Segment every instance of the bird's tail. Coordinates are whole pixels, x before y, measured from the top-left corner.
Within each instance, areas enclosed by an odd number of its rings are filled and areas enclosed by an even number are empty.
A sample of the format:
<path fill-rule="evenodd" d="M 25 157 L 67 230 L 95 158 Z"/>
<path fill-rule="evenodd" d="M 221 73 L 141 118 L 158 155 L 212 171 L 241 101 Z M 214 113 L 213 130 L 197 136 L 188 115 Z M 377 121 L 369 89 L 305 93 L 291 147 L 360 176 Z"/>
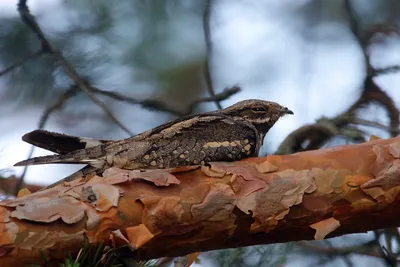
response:
<path fill-rule="evenodd" d="M 65 154 L 57 155 L 53 155 L 38 157 L 31 158 L 17 163 L 13 166 L 22 166 L 32 165 L 51 164 L 59 163 L 76 164 L 88 164 L 94 167 L 102 167 L 104 164 L 104 156 L 106 153 L 105 149 L 105 145 L 99 145 L 94 147 L 90 147 L 86 149 L 82 149 Z"/>
<path fill-rule="evenodd" d="M 28 133 L 23 136 L 22 140 L 26 142 L 41 148 L 54 152 L 58 154 L 66 154 L 83 149 L 96 146 L 110 142 L 112 141 L 107 140 L 100 140 L 82 137 L 78 137 L 42 130 L 35 130 Z"/>
<path fill-rule="evenodd" d="M 112 142 L 107 140 L 98 140 L 89 138 L 77 137 L 41 130 L 36 130 L 26 134 L 21 139 L 26 142 L 47 150 L 60 154 L 61 155 L 54 155 L 31 158 L 17 163 L 13 166 L 41 165 L 42 164 L 66 163 L 73 164 L 88 164 L 95 167 L 103 165 L 103 160 L 100 158 L 104 155 L 103 145 Z"/>
<path fill-rule="evenodd" d="M 52 155 L 46 156 L 36 157 L 21 161 L 13 165 L 16 166 L 39 165 L 44 164 L 54 164 L 58 163 L 77 164 L 88 164 L 92 165 L 97 163 L 95 162 L 100 160 L 96 159 L 92 159 L 76 157 L 73 156 L 73 152 L 68 154 L 62 155 Z"/>

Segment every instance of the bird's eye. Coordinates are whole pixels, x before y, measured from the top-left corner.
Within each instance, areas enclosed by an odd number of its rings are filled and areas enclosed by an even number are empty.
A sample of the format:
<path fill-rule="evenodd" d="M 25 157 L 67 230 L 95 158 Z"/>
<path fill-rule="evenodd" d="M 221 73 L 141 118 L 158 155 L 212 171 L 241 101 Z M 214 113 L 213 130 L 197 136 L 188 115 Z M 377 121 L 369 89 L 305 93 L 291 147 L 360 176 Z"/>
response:
<path fill-rule="evenodd" d="M 257 112 L 265 112 L 266 110 L 266 108 L 262 107 L 256 107 L 252 108 L 252 111 Z"/>

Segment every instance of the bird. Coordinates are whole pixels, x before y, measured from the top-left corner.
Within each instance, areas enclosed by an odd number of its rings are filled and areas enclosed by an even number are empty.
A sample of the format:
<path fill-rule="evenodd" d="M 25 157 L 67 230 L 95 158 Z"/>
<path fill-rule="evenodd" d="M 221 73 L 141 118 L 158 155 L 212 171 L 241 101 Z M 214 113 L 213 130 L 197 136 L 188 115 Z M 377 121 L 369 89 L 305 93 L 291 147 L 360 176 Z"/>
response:
<path fill-rule="evenodd" d="M 17 163 L 13 166 L 20 166 L 61 163 L 74 164 L 87 164 L 86 168 L 80 169 L 80 174 L 97 170 L 104 170 L 111 167 L 116 167 L 129 170 L 144 169 L 162 169 L 193 165 L 204 165 L 209 162 L 220 161 L 233 161 L 248 157 L 257 157 L 266 134 L 281 117 L 288 114 L 294 114 L 291 110 L 274 102 L 255 99 L 247 99 L 234 104 L 226 108 L 204 113 L 185 116 L 166 123 L 137 135 L 121 140 L 100 140 L 83 137 L 78 137 L 41 130 L 35 130 L 22 136 L 23 141 L 48 150 L 58 154 L 31 158 Z"/>

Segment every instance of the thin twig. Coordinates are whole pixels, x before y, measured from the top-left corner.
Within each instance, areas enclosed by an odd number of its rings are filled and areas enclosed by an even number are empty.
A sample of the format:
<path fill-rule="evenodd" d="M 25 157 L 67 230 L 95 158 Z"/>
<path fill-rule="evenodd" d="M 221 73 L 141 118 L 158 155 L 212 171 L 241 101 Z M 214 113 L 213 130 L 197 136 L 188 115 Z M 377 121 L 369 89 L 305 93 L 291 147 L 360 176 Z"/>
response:
<path fill-rule="evenodd" d="M 88 86 L 87 88 L 85 84 L 84 87 L 81 86 L 81 85 L 86 83 L 79 82 L 79 78 L 74 81 L 77 82 L 79 84 L 81 88 L 89 97 L 92 101 L 102 109 L 111 120 L 128 134 L 133 137 L 134 133 L 132 132 L 127 128 L 119 121 L 102 101 L 95 96 L 89 88 Z"/>
<path fill-rule="evenodd" d="M 76 71 L 72 66 L 71 63 L 64 58 L 60 51 L 57 50 L 47 39 L 33 16 L 30 12 L 25 0 L 20 0 L 18 4 L 18 10 L 22 21 L 36 34 L 37 38 L 41 41 L 42 45 L 42 49 L 51 53 L 59 63 L 65 72 L 95 104 L 99 106 L 113 122 L 131 136 L 134 134 L 128 129 L 117 119 L 103 102 L 99 99 L 96 96 L 91 90 L 90 86 Z"/>
<path fill-rule="evenodd" d="M 75 96 L 78 91 L 78 86 L 74 85 L 75 86 L 72 86 L 62 94 L 58 97 L 57 101 L 52 105 L 47 107 L 42 114 L 38 124 L 38 129 L 43 129 L 49 118 L 52 113 L 62 108 L 66 101 L 74 96 Z M 15 194 L 19 193 L 18 192 L 22 187 L 24 183 L 24 179 L 28 168 L 28 166 L 25 166 L 23 171 L 16 184 L 15 189 Z M 27 159 L 31 158 L 34 152 L 35 148 L 35 146 L 31 146 Z"/>
<path fill-rule="evenodd" d="M 1 71 L 0 72 L 0 76 L 2 76 L 12 71 L 18 67 L 22 66 L 22 65 L 28 61 L 37 57 L 43 54 L 45 52 L 41 49 L 29 55 L 23 59 L 8 67 Z"/>
<path fill-rule="evenodd" d="M 396 132 L 394 133 L 400 134 L 400 129 L 398 128 L 394 128 L 386 126 L 380 123 L 374 121 L 366 120 L 358 118 L 351 118 L 350 121 L 351 123 L 356 124 L 373 127 L 391 132 Z"/>
<path fill-rule="evenodd" d="M 370 63 L 370 59 L 367 50 L 369 39 L 368 39 L 363 36 L 363 32 L 359 22 L 359 19 L 355 11 L 351 2 L 351 0 L 344 0 L 344 7 L 348 17 L 351 31 L 352 31 L 356 38 L 358 42 L 363 53 L 367 74 L 370 75 L 374 72 L 372 67 Z"/>
<path fill-rule="evenodd" d="M 395 65 L 393 66 L 392 66 L 384 68 L 375 69 L 373 74 L 371 75 L 374 76 L 378 76 L 383 74 L 387 74 L 394 73 L 400 71 L 400 65 Z"/>
<path fill-rule="evenodd" d="M 397 262 L 396 258 L 392 257 L 392 255 L 390 255 L 384 247 L 382 247 L 379 241 L 379 237 L 380 235 L 378 231 L 376 231 L 378 230 L 374 231 L 375 237 L 375 241 L 376 247 L 377 247 L 382 259 L 384 260 L 387 265 L 388 266 L 393 267 L 397 266 Z"/>
<path fill-rule="evenodd" d="M 349 20 L 350 28 L 354 35 L 359 38 L 361 37 L 361 29 L 359 24 L 359 20 L 354 9 L 350 0 L 344 0 L 344 6 L 346 11 L 348 15 Z"/>
<path fill-rule="evenodd" d="M 390 128 L 395 129 L 399 128 L 399 121 L 400 111 L 396 106 L 392 98 L 378 86 L 375 82 L 371 76 L 367 76 L 364 82 L 364 89 L 362 93 L 355 103 L 346 111 L 344 115 L 352 115 L 355 111 L 364 106 L 371 103 L 376 103 L 380 105 L 387 111 L 390 121 Z M 391 136 L 395 136 L 397 135 L 395 131 L 390 131 Z"/>
<path fill-rule="evenodd" d="M 127 103 L 140 105 L 144 108 L 152 110 L 156 110 L 171 113 L 175 115 L 180 116 L 184 115 L 182 112 L 178 111 L 159 101 L 150 99 L 143 100 L 139 100 L 131 97 L 120 94 L 116 92 L 108 91 L 103 90 L 92 86 L 92 92 L 106 96 L 118 101 L 122 101 Z"/>
<path fill-rule="evenodd" d="M 78 92 L 78 86 L 74 85 L 69 88 L 69 89 L 59 96 L 59 97 L 56 102 L 52 105 L 46 108 L 46 109 L 41 116 L 40 120 L 39 121 L 38 128 L 40 129 L 44 128 L 45 124 L 49 118 L 52 113 L 62 108 L 65 102 L 76 95 Z"/>
<path fill-rule="evenodd" d="M 239 92 L 240 92 L 241 89 L 237 86 L 232 86 L 234 87 L 227 88 L 223 90 L 223 92 L 215 94 L 212 96 L 198 99 L 194 101 L 193 102 L 189 107 L 188 110 L 188 112 L 192 112 L 194 110 L 195 106 L 201 103 L 212 102 L 218 102 L 225 100 L 235 94 Z"/>
<path fill-rule="evenodd" d="M 164 103 L 156 100 L 150 99 L 140 100 L 127 96 L 117 93 L 118 92 L 107 91 L 91 86 L 92 92 L 106 96 L 118 101 L 122 101 L 127 103 L 140 105 L 144 108 L 151 110 L 155 110 L 159 111 L 166 112 L 179 116 L 183 116 L 188 115 L 193 112 L 194 109 L 198 104 L 208 102 L 222 101 L 227 99 L 240 91 L 240 87 L 236 86 L 229 88 L 224 89 L 224 92 L 218 93 L 213 96 L 201 98 L 194 101 L 190 104 L 188 108 L 185 112 L 178 110 L 174 109 L 170 107 Z"/>
<path fill-rule="evenodd" d="M 342 247 L 338 248 L 339 247 L 331 247 L 319 246 L 307 241 L 300 241 L 296 243 L 299 247 L 319 253 L 322 253 L 334 256 L 342 256 L 346 255 L 357 254 L 365 256 L 375 257 L 378 258 L 382 258 L 382 255 L 378 252 L 370 248 L 369 244 L 365 244 L 360 246 Z"/>
<path fill-rule="evenodd" d="M 207 0 L 203 15 L 203 25 L 205 40 L 207 52 L 207 57 L 205 63 L 204 69 L 204 73 L 208 91 L 211 97 L 215 97 L 215 91 L 214 93 L 213 85 L 210 72 L 210 57 L 212 53 L 212 48 L 210 28 L 210 24 L 211 2 L 213 0 Z M 215 99 L 216 106 L 217 104 L 218 109 L 222 109 L 222 107 L 219 101 Z"/>
<path fill-rule="evenodd" d="M 343 260 L 348 267 L 352 267 L 353 265 L 352 261 L 350 260 L 349 255 L 340 255 L 340 258 L 341 256 Z M 332 244 L 332 243 L 327 240 L 325 240 L 325 242 L 329 248 L 335 248 Z M 334 255 L 333 257 L 335 257 Z"/>

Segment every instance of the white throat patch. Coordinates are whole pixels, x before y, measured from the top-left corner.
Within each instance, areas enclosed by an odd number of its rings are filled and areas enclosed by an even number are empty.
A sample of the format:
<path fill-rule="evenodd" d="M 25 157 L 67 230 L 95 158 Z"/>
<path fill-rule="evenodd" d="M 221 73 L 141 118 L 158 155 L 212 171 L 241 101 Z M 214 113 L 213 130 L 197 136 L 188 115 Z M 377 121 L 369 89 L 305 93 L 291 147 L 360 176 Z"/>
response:
<path fill-rule="evenodd" d="M 255 120 L 252 120 L 252 123 L 261 124 L 261 123 L 265 123 L 269 122 L 271 118 L 269 117 L 267 118 L 259 118 Z"/>

